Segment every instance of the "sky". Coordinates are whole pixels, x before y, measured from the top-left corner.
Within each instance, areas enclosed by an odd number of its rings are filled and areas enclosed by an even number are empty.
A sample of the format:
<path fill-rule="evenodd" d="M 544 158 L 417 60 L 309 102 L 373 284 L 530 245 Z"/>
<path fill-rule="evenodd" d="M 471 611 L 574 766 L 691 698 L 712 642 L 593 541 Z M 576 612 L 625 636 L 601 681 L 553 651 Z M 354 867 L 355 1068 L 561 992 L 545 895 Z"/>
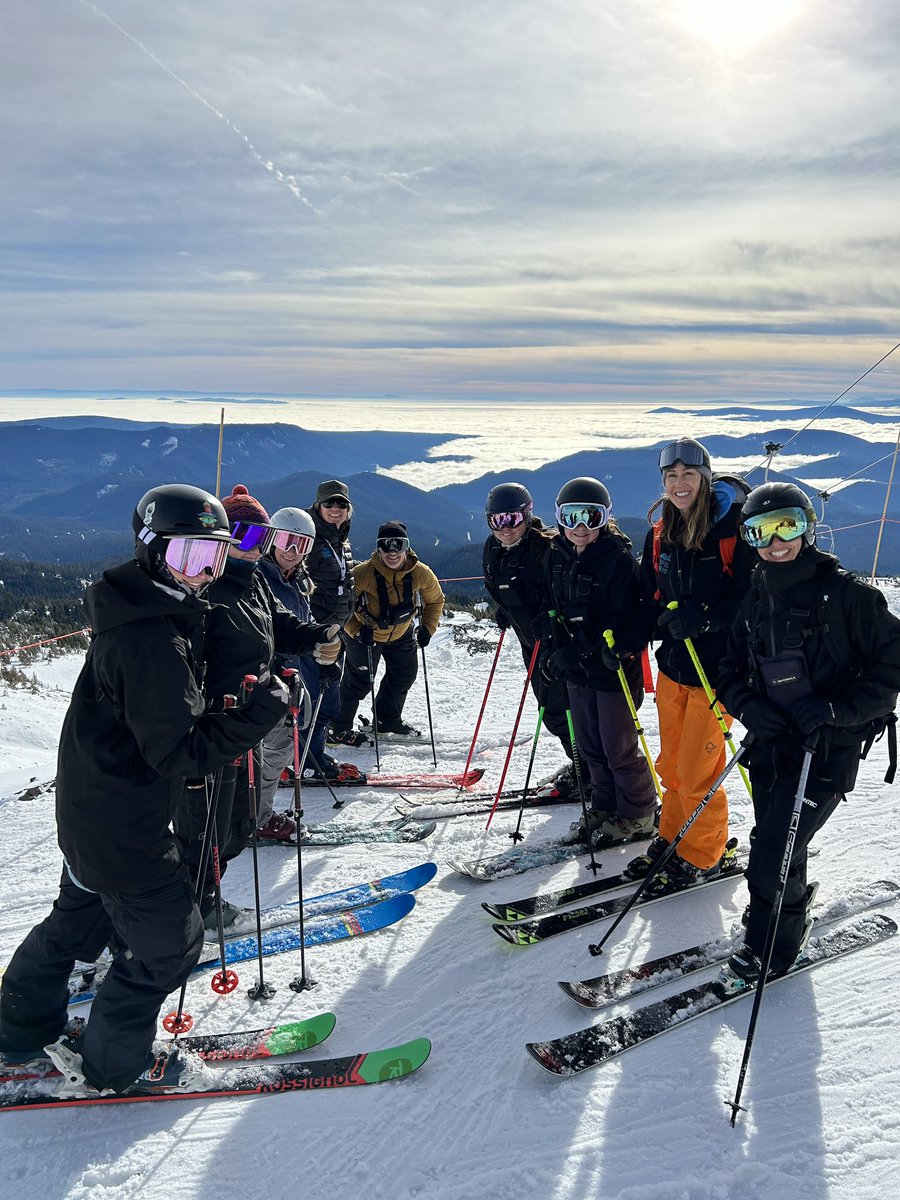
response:
<path fill-rule="evenodd" d="M 472 397 L 630 401 L 830 399 L 900 339 L 900 255 L 898 143 L 900 29 L 893 0 L 460 0 L 215 1 L 7 0 L 0 58 L 1 235 L 2 388 L 173 389 L 353 396 Z M 900 366 L 891 362 L 867 382 L 868 395 L 900 395 Z"/>

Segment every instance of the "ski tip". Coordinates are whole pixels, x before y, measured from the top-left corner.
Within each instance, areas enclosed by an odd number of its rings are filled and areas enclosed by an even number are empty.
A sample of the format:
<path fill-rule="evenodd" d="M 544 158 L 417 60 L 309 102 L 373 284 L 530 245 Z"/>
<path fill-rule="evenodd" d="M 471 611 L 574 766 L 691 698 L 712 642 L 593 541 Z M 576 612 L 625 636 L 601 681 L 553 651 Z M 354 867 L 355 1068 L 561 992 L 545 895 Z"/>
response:
<path fill-rule="evenodd" d="M 551 1043 L 541 1042 L 527 1042 L 525 1046 L 526 1052 L 549 1073 L 558 1077 L 570 1075 L 575 1073 L 570 1066 L 559 1057 Z"/>

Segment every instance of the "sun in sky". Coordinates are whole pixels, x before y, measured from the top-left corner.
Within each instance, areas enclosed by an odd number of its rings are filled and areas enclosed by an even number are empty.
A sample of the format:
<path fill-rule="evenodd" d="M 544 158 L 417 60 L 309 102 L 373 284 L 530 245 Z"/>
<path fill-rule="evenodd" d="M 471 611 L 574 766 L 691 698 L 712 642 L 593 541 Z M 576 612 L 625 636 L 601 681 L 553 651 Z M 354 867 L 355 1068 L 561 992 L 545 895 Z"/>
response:
<path fill-rule="evenodd" d="M 803 0 L 675 0 L 676 15 L 685 26 L 725 52 L 740 53 L 753 47 L 770 34 L 789 24 L 797 15 L 803 6 Z"/>

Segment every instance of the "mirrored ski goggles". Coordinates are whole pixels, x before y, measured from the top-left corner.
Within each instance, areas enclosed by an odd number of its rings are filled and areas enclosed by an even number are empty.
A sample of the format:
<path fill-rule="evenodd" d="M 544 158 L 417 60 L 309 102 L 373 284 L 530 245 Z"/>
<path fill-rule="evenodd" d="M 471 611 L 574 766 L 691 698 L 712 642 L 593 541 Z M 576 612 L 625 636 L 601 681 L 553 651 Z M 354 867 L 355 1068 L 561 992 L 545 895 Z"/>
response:
<path fill-rule="evenodd" d="M 660 470 L 664 471 L 673 467 L 680 461 L 685 467 L 699 468 L 708 465 L 708 458 L 702 446 L 695 442 L 685 441 L 676 441 L 662 448 L 659 454 L 658 464 Z"/>
<path fill-rule="evenodd" d="M 315 540 L 310 536 L 287 530 L 275 530 L 272 546 L 285 552 L 293 552 L 302 557 L 308 554 Z"/>
<path fill-rule="evenodd" d="M 516 528 L 525 523 L 531 514 L 531 509 L 521 511 L 491 513 L 486 516 L 488 527 L 495 531 Z"/>
<path fill-rule="evenodd" d="M 602 528 L 609 522 L 613 506 L 605 506 L 601 504 L 590 504 L 573 502 L 556 505 L 556 521 L 565 528 L 574 529 L 580 524 L 584 525 L 590 530 Z"/>
<path fill-rule="evenodd" d="M 271 547 L 273 536 L 275 532 L 270 526 L 239 521 L 233 523 L 231 529 L 232 536 L 236 539 L 238 550 L 247 551 L 259 548 L 263 554 Z"/>
<path fill-rule="evenodd" d="M 776 537 L 786 542 L 795 540 L 807 532 L 809 522 L 805 510 L 796 506 L 755 515 L 742 519 L 740 529 L 743 539 L 753 548 L 767 548 Z"/>
<path fill-rule="evenodd" d="M 216 579 L 221 575 L 224 568 L 230 543 L 227 541 L 185 537 L 177 537 L 166 540 L 165 560 L 168 567 L 190 578 L 195 578 L 206 575 L 211 579 Z"/>
<path fill-rule="evenodd" d="M 377 548 L 384 553 L 403 553 L 408 550 L 410 543 L 408 538 L 402 537 L 391 537 L 387 538 L 382 538 L 377 540 Z"/>

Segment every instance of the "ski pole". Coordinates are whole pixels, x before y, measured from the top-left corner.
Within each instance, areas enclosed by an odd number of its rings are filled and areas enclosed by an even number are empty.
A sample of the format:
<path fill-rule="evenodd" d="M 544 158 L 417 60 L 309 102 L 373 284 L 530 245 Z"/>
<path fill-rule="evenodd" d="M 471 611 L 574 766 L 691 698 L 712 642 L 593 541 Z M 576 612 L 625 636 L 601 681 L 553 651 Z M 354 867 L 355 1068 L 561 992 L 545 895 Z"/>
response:
<path fill-rule="evenodd" d="M 753 741 L 753 735 L 748 733 L 735 753 L 686 821 L 673 840 L 655 862 L 634 893 L 630 896 L 626 905 L 599 942 L 588 945 L 589 952 L 595 956 L 601 954 L 606 943 L 620 924 L 635 905 L 650 883 L 660 872 L 674 854 L 676 849 L 695 821 L 706 807 L 718 789 Z"/>
<path fill-rule="evenodd" d="M 289 668 L 281 672 L 291 691 L 290 714 L 292 732 L 294 777 L 293 781 L 294 801 L 294 815 L 297 823 L 296 836 L 299 913 L 300 956 L 301 972 L 289 984 L 290 989 L 298 993 L 317 987 L 317 981 L 307 974 L 305 954 L 305 929 L 302 839 L 299 822 L 303 815 L 301 788 L 302 765 L 299 741 L 299 707 L 297 693 L 300 686 L 299 673 L 294 669 Z M 306 755 L 314 726 L 321 705 L 323 692 L 321 686 L 311 721 L 302 758 Z"/>
<path fill-rule="evenodd" d="M 421 643 L 419 647 L 421 655 L 428 722 L 434 768 L 436 769 L 437 764 L 433 723 L 428 680 L 425 648 Z M 416 636 L 418 641 L 418 632 L 422 627 L 422 613 L 423 609 L 421 591 L 416 589 L 415 596 L 415 620 Z"/>
<path fill-rule="evenodd" d="M 740 1102 L 747 1072 L 757 1023 L 772 956 L 785 891 L 814 751 L 815 735 L 811 743 L 805 746 L 797 789 L 791 814 L 779 878 L 779 883 L 767 929 L 765 944 L 738 1080 L 733 1101 L 724 1101 L 731 1109 L 731 1126 L 735 1126 L 738 1112 L 744 1110 Z"/>
<path fill-rule="evenodd" d="M 527 670 L 526 676 L 511 735 L 498 789 L 485 828 L 489 828 L 500 799 L 513 751 L 517 732 L 532 676 L 535 668 L 541 643 L 539 638 L 535 643 Z"/>
<path fill-rule="evenodd" d="M 505 636 L 506 630 L 502 628 L 487 682 L 482 702 L 465 765 L 461 783 L 457 791 L 457 797 L 462 793 L 474 753 L 477 739 L 500 654 Z"/>
<path fill-rule="evenodd" d="M 588 818 L 586 792 L 581 770 L 580 758 L 577 748 L 573 719 L 570 706 L 566 708 L 567 723 L 569 731 L 573 765 L 580 799 L 590 860 L 585 866 L 595 875 L 602 869 L 595 856 L 593 842 Z"/>
<path fill-rule="evenodd" d="M 523 788 L 516 827 L 514 831 L 510 832 L 509 836 L 515 844 L 524 838 L 520 831 L 528 791 L 539 738 L 543 722 L 545 706 L 541 704 L 539 711 Z"/>
<path fill-rule="evenodd" d="M 213 977 L 211 984 L 213 990 L 220 994 L 228 994 L 236 988 L 239 982 L 238 974 L 227 967 L 226 960 L 224 926 L 222 908 L 216 822 L 222 783 L 225 767 L 224 763 L 213 775 L 213 790 L 210 794 L 208 777 L 203 778 L 206 795 L 206 819 L 201 844 L 201 853 L 194 888 L 195 903 L 200 904 L 211 851 L 213 855 L 213 864 L 218 940 L 221 969 Z M 186 979 L 182 984 L 176 1010 L 167 1014 L 162 1021 L 163 1027 L 174 1036 L 188 1032 L 193 1026 L 193 1016 L 184 1013 L 187 984 Z M 222 707 L 232 708 L 236 701 L 234 695 L 225 695 Z"/>
<path fill-rule="evenodd" d="M 275 995 L 277 989 L 272 985 L 265 982 L 262 946 L 262 939 L 258 853 L 258 835 L 257 830 L 258 810 L 256 790 L 256 777 L 254 753 L 255 747 L 251 747 L 247 752 L 247 770 L 249 805 L 249 813 L 251 824 L 251 846 L 253 871 L 259 974 L 259 978 L 256 984 L 249 988 L 247 994 L 252 999 L 266 1000 Z M 242 692 L 247 695 L 251 692 L 258 679 L 252 675 L 245 675 L 242 686 Z"/>
<path fill-rule="evenodd" d="M 617 671 L 619 680 L 649 768 L 660 803 L 662 803 L 662 792 L 660 784 L 644 733 L 624 670 L 621 661 Z M 606 629 L 602 634 L 610 650 L 614 652 L 615 641 L 612 629 Z"/>
<path fill-rule="evenodd" d="M 684 638 L 685 644 L 693 664 L 709 703 L 710 709 L 714 714 L 725 739 L 732 753 L 736 750 L 733 736 L 726 722 L 720 706 L 713 692 L 707 676 L 704 670 L 693 642 L 691 638 Z M 749 796 L 752 800 L 752 789 L 748 774 L 743 766 L 739 763 L 739 770 Z M 666 606 L 670 610 L 676 610 L 678 606 L 678 601 L 672 601 Z"/>

